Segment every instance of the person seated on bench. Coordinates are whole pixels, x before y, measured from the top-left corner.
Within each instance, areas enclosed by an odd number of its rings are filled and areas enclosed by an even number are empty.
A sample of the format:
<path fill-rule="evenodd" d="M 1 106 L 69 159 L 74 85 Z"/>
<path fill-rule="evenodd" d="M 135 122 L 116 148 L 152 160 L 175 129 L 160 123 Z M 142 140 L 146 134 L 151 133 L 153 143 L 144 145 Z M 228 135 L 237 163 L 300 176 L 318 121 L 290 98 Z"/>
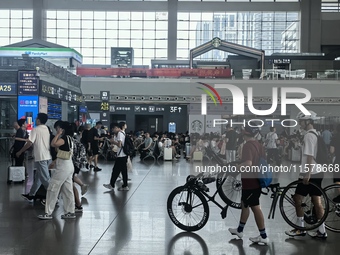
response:
<path fill-rule="evenodd" d="M 142 160 L 147 154 L 147 152 L 151 147 L 153 143 L 152 137 L 151 139 L 149 132 L 145 133 L 145 138 L 143 142 L 143 143 L 140 144 L 138 148 L 137 148 L 140 154 L 140 159 Z"/>

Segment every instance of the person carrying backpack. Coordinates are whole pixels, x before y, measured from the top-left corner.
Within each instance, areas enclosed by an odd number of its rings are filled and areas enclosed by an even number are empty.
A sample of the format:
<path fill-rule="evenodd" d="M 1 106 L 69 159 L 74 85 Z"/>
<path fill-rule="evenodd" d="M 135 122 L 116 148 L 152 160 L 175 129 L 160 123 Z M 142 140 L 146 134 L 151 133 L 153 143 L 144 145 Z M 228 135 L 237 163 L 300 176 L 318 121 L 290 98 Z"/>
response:
<path fill-rule="evenodd" d="M 119 124 L 115 123 L 111 124 L 111 126 L 113 130 L 116 135 L 110 142 L 114 145 L 117 145 L 118 147 L 117 157 L 112 171 L 110 182 L 109 184 L 103 184 L 104 187 L 110 190 L 114 190 L 116 181 L 120 173 L 122 173 L 123 181 L 123 185 L 117 190 L 122 191 L 128 191 L 129 189 L 128 184 L 127 161 L 127 157 L 129 156 L 125 153 L 129 153 L 124 148 L 126 135 L 125 130 L 127 126 L 125 122 L 120 122 Z"/>
<path fill-rule="evenodd" d="M 260 182 L 258 178 L 258 172 L 252 171 L 248 172 L 241 172 L 242 190 L 241 203 L 242 207 L 239 224 L 238 228 L 229 228 L 229 232 L 233 235 L 237 235 L 241 240 L 243 236 L 243 230 L 249 217 L 250 207 L 254 215 L 256 223 L 260 233 L 260 236 L 248 238 L 251 242 L 264 245 L 268 245 L 269 239 L 266 233 L 263 213 L 262 212 L 259 199 L 261 194 L 261 189 Z M 236 167 L 239 172 L 241 168 L 254 166 L 258 166 L 261 157 L 265 157 L 265 151 L 263 145 L 258 142 L 255 137 L 258 134 L 259 130 L 257 127 L 246 126 L 243 132 L 243 138 L 245 141 L 242 151 L 242 163 Z"/>
<path fill-rule="evenodd" d="M 322 218 L 324 211 L 321 201 L 321 192 L 313 186 L 308 183 L 312 183 L 321 188 L 321 184 L 323 179 L 323 172 L 320 173 L 316 170 L 318 169 L 316 164 L 323 164 L 320 162 L 316 162 L 320 153 L 323 153 L 322 150 L 318 151 L 318 147 L 321 145 L 318 138 L 316 130 L 314 128 L 314 121 L 320 119 L 315 112 L 309 111 L 311 115 L 306 115 L 301 112 L 297 115 L 297 119 L 302 129 L 306 131 L 303 141 L 301 161 L 301 166 L 302 172 L 298 179 L 304 183 L 298 184 L 293 198 L 294 199 L 297 218 L 296 224 L 304 228 L 304 212 L 302 206 L 303 197 L 307 196 L 308 194 L 311 196 L 318 219 Z M 308 232 L 309 235 L 314 238 L 325 239 L 328 237 L 325 229 L 325 225 L 323 222 L 316 231 Z M 299 236 L 306 236 L 306 231 L 297 230 L 296 228 L 289 231 L 285 231 L 286 234 L 292 237 Z"/>

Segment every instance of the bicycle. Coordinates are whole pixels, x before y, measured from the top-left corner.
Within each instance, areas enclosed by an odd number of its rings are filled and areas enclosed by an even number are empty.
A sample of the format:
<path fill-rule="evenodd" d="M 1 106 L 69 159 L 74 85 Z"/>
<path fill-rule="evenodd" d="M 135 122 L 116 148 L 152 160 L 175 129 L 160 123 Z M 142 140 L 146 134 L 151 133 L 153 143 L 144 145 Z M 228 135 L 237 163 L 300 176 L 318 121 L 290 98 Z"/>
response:
<path fill-rule="evenodd" d="M 313 186 L 318 189 L 321 194 L 321 203 L 324 209 L 324 213 L 321 219 L 318 220 L 315 213 L 314 205 L 312 202 L 312 198 L 308 195 L 304 197 L 301 205 L 304 213 L 304 220 L 306 226 L 302 227 L 296 224 L 297 218 L 295 207 L 294 197 L 296 188 L 299 183 L 303 183 L 300 181 L 295 181 L 282 188 L 279 183 L 269 185 L 268 189 L 270 189 L 272 193 L 271 198 L 273 199 L 268 216 L 268 219 L 274 219 L 276 206 L 279 199 L 279 208 L 282 216 L 286 223 L 292 227 L 300 230 L 307 231 L 312 230 L 317 228 L 324 222 L 326 223 L 327 217 L 329 213 L 329 199 L 324 190 L 312 183 L 309 184 Z M 327 229 L 329 224 L 326 224 Z"/>
<path fill-rule="evenodd" d="M 299 181 L 291 182 L 287 187 L 280 187 L 279 183 L 270 185 L 267 189 L 271 189 L 272 193 L 271 197 L 273 200 L 268 217 L 269 220 L 271 214 L 273 220 L 278 199 L 282 193 L 285 195 L 289 192 L 291 197 L 290 198 L 283 196 L 280 201 L 280 211 L 285 221 L 291 226 L 297 229 L 304 230 L 310 230 L 316 228 L 325 222 L 326 228 L 334 232 L 340 232 L 340 184 L 333 184 L 326 187 L 322 190 L 317 187 L 321 193 L 321 200 L 327 202 L 323 202 L 325 211 L 324 215 L 320 221 L 318 221 L 314 210 L 313 211 L 314 206 L 309 196 L 304 198 L 303 207 L 305 213 L 304 218 L 308 226 L 303 228 L 295 224 L 296 219 L 288 219 L 293 215 L 296 217 L 295 208 L 295 204 L 292 197 L 295 193 L 295 189 Z M 220 187 L 218 191 L 221 198 L 224 202 L 234 208 L 241 209 L 242 184 L 239 176 L 231 176 L 226 173 L 222 176 L 216 178 L 216 188 Z M 224 162 L 212 150 L 208 150 L 209 153 L 221 166 Z M 283 208 L 285 203 L 293 210 L 293 214 L 287 214 L 288 209 Z M 336 202 L 332 201 L 338 196 L 338 201 Z"/>
<path fill-rule="evenodd" d="M 209 189 L 206 184 L 216 181 L 216 177 L 205 177 L 202 175 L 195 176 L 189 175 L 185 184 L 174 189 L 169 195 L 167 202 L 167 211 L 172 222 L 178 227 L 183 230 L 191 232 L 192 231 L 196 231 L 204 227 L 208 220 L 209 216 L 209 208 L 208 203 L 212 202 L 220 208 L 222 219 L 226 218 L 228 207 L 233 205 L 227 202 L 226 206 L 223 206 L 215 200 L 215 198 L 222 186 L 222 183 L 211 197 L 208 193 Z"/>

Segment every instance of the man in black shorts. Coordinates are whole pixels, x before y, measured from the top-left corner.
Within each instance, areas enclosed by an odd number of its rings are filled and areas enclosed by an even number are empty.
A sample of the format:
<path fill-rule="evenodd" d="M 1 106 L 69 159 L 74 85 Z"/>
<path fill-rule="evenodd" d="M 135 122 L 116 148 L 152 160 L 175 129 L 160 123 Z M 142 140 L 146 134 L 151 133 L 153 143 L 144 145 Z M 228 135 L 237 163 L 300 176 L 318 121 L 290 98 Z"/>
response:
<path fill-rule="evenodd" d="M 88 141 L 90 145 L 89 148 L 93 156 L 94 166 L 94 171 L 101 171 L 102 169 L 97 166 L 98 162 L 99 149 L 99 145 L 98 142 L 104 140 L 104 138 L 101 138 L 98 131 L 99 131 L 100 128 L 101 130 L 102 122 L 98 121 L 100 122 L 97 122 L 95 127 L 91 128 L 89 132 Z"/>
<path fill-rule="evenodd" d="M 306 115 L 301 112 L 298 114 L 297 119 L 302 129 L 306 130 L 307 132 L 304 137 L 302 149 L 301 163 L 303 174 L 298 178 L 304 182 L 297 185 L 294 198 L 297 220 L 296 224 L 299 226 L 304 227 L 304 212 L 302 206 L 303 198 L 309 195 L 312 199 L 316 213 L 317 218 L 321 219 L 324 213 L 324 209 L 321 202 L 321 193 L 318 189 L 308 183 L 312 183 L 321 188 L 321 185 L 323 177 L 323 173 L 318 173 L 315 160 L 317 152 L 317 133 L 313 126 L 315 120 L 319 119 L 314 111 L 309 111 L 311 115 Z M 309 235 L 314 238 L 327 239 L 324 222 L 319 226 L 318 231 L 308 232 Z M 285 231 L 286 234 L 292 237 L 297 236 L 305 236 L 307 231 L 293 229 L 289 231 Z"/>
<path fill-rule="evenodd" d="M 246 172 L 241 171 L 242 191 L 242 195 L 241 199 L 242 209 L 238 228 L 229 228 L 229 232 L 233 235 L 237 235 L 239 238 L 243 238 L 243 230 L 247 221 L 249 217 L 250 212 L 249 208 L 251 208 L 255 218 L 256 223 L 260 233 L 260 236 L 248 238 L 251 242 L 266 245 L 268 244 L 269 240 L 266 233 L 264 219 L 259 200 L 261 193 L 261 187 L 258 178 L 258 172 L 254 171 Z M 264 157 L 265 153 L 264 147 L 253 137 L 260 131 L 257 127 L 246 126 L 243 132 L 243 138 L 246 142 L 243 147 L 242 152 L 242 163 L 237 166 L 237 171 L 245 167 L 258 166 L 260 157 Z"/>

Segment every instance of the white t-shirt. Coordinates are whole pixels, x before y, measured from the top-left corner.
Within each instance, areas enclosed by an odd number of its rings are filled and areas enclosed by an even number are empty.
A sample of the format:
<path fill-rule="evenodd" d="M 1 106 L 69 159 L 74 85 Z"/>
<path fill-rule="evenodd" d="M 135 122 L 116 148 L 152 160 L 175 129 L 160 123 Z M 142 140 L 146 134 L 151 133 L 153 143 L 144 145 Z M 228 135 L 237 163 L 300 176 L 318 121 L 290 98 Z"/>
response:
<path fill-rule="evenodd" d="M 47 126 L 43 125 L 39 125 L 31 131 L 29 138 L 29 140 L 33 143 L 34 149 L 34 157 L 36 162 L 38 161 L 49 160 L 51 159 L 50 150 L 50 134 L 48 129 Z"/>
<path fill-rule="evenodd" d="M 117 142 L 121 141 L 121 146 L 118 150 L 117 158 L 118 157 L 124 157 L 128 156 L 124 153 L 123 148 L 125 140 L 125 132 L 121 131 L 120 130 L 115 138 Z"/>
<path fill-rule="evenodd" d="M 315 164 L 315 166 L 311 168 L 311 174 L 315 174 L 320 173 L 316 171 L 317 167 L 315 160 L 317 153 L 317 136 L 309 132 L 313 132 L 316 133 L 316 131 L 315 129 L 311 129 L 307 131 L 307 132 L 304 136 L 304 138 L 302 148 L 301 167 L 301 172 L 304 173 L 305 173 L 305 164 L 307 164 L 307 156 L 313 156 L 312 164 Z"/>
<path fill-rule="evenodd" d="M 278 138 L 277 134 L 274 132 L 269 132 L 266 136 L 266 140 L 268 140 L 267 146 L 265 146 L 269 149 L 273 149 L 277 148 L 276 141 Z"/>

